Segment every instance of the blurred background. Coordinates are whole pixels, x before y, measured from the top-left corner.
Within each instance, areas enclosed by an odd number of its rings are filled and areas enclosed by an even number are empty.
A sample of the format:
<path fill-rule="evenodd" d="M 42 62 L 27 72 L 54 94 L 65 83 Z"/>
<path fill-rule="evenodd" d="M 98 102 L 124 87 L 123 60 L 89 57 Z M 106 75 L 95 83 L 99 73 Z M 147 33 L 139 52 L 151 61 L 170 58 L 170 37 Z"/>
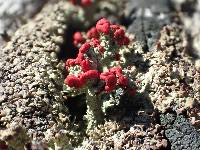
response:
<path fill-rule="evenodd" d="M 142 40 L 143 36 L 141 36 L 140 26 L 137 21 L 133 21 L 138 19 L 138 15 L 140 15 L 142 9 L 144 13 L 143 17 L 146 17 L 144 24 L 148 24 L 147 25 L 146 29 L 150 31 L 159 29 L 166 24 L 174 22 L 179 22 L 183 27 L 186 32 L 187 41 L 186 45 L 188 52 L 194 56 L 194 58 L 200 56 L 200 1 L 198 0 L 124 0 L 124 3 L 121 3 L 121 0 L 109 0 L 107 1 L 114 1 L 120 5 L 125 5 L 117 8 L 117 13 L 121 13 L 123 18 L 120 18 L 120 23 L 125 25 L 130 31 L 137 35 L 139 40 Z M 52 3 L 56 3 L 57 0 L 0 0 L 0 48 L 2 48 L 10 39 L 14 33 L 19 27 L 27 22 L 37 14 L 43 7 L 48 2 Z M 147 40 L 146 47 L 151 46 L 154 41 L 150 40 Z M 155 33 L 151 33 L 149 36 L 157 37 L 156 30 Z M 154 30 L 149 25 L 149 24 L 154 24 Z M 155 17 L 156 15 L 158 19 L 156 22 Z"/>

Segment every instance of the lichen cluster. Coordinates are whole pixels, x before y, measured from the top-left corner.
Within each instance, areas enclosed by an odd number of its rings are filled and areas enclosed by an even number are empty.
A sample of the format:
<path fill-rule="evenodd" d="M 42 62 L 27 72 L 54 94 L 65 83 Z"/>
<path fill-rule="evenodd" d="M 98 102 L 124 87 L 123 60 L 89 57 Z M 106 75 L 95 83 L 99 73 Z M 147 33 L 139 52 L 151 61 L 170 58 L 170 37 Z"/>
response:
<path fill-rule="evenodd" d="M 78 55 L 77 55 L 76 59 L 68 59 L 66 62 L 66 67 L 68 74 L 65 80 L 64 92 L 68 93 L 69 95 L 74 96 L 85 93 L 86 94 L 87 112 L 86 117 L 88 121 L 88 129 L 89 129 L 104 121 L 104 116 L 102 108 L 103 104 L 103 100 L 102 100 L 105 95 L 115 91 L 120 88 L 123 89 L 123 93 L 128 93 L 131 95 L 135 94 L 134 82 L 131 76 L 131 66 L 125 66 L 123 60 L 127 60 L 123 56 L 124 50 L 131 40 L 125 35 L 124 29 L 118 25 L 112 24 L 104 18 L 97 22 L 96 27 L 91 28 L 85 35 L 81 35 L 83 34 L 77 31 L 74 35 L 74 42 L 75 46 L 80 46 Z"/>
<path fill-rule="evenodd" d="M 82 1 L 76 0 L 70 0 L 71 3 L 75 5 L 79 4 L 80 5 L 85 7 L 91 5 L 93 2 L 93 0 L 80 0 Z"/>

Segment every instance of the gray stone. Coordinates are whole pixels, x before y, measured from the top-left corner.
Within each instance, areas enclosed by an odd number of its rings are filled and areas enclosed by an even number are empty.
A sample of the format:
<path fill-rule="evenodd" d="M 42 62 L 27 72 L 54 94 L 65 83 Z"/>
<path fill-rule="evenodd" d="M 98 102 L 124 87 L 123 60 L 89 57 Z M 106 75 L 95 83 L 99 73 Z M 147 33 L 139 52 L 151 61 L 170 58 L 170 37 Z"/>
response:
<path fill-rule="evenodd" d="M 8 41 L 10 40 L 10 36 L 12 36 L 15 31 L 23 24 L 27 22 L 28 19 L 32 17 L 37 13 L 39 12 L 39 11 L 42 7 L 47 1 L 48 0 L 0 0 L 0 48 Z"/>
<path fill-rule="evenodd" d="M 170 23 L 170 11 L 171 13 L 170 6 L 170 1 L 168 0 L 129 0 L 126 5 L 125 14 L 128 24 L 129 22 L 128 32 L 134 34 L 136 38 L 136 40 L 140 41 L 143 46 L 144 50 L 151 50 L 152 47 L 156 44 L 156 40 L 158 39 L 160 34 L 159 34 L 162 27 L 167 24 Z"/>

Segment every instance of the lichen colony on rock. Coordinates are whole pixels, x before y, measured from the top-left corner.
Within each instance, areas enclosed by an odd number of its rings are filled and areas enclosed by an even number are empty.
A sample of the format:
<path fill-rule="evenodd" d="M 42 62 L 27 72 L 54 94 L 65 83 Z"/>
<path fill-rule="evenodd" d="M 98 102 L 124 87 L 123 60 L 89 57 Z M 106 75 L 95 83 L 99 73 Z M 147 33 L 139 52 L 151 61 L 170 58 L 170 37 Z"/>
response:
<path fill-rule="evenodd" d="M 79 52 L 76 59 L 68 59 L 66 62 L 66 67 L 68 74 L 65 80 L 65 84 L 64 91 L 74 96 L 79 94 L 86 93 L 87 113 L 86 117 L 88 122 L 88 130 L 94 127 L 100 123 L 103 123 L 104 119 L 103 109 L 102 111 L 103 102 L 102 97 L 113 92 L 120 88 L 123 89 L 124 93 L 128 93 L 133 96 L 135 93 L 134 80 L 130 77 L 131 71 L 130 66 L 125 66 L 124 61 L 123 53 L 130 41 L 128 37 L 125 34 L 125 30 L 118 25 L 112 24 L 106 19 L 102 18 L 97 22 L 96 27 L 91 28 L 87 33 L 76 32 L 73 37 L 75 46 L 79 47 Z"/>

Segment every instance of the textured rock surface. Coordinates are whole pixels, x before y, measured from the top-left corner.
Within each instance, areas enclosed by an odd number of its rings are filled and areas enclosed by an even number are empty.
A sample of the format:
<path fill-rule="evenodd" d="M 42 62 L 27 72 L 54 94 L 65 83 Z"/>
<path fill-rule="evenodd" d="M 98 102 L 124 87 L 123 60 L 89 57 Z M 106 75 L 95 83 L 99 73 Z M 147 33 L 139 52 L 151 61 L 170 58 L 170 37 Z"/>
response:
<path fill-rule="evenodd" d="M 147 119 L 151 119 L 148 116 L 143 114 L 135 117 L 135 122 L 128 123 L 122 122 L 121 123 L 113 121 L 107 122 L 106 121 L 104 125 L 101 125 L 94 129 L 91 133 L 89 139 L 88 139 L 83 142 L 81 147 L 77 148 L 77 150 L 83 150 L 104 149 L 108 149 L 113 150 L 120 149 L 124 150 L 129 149 L 162 149 L 162 150 L 166 149 L 168 144 L 166 139 L 164 137 L 164 132 L 161 126 L 157 124 L 155 124 L 149 125 L 154 122 L 149 123 L 151 122 Z M 144 125 L 146 121 L 146 124 L 148 121 L 149 126 Z M 145 122 L 141 122 L 142 119 Z"/>
<path fill-rule="evenodd" d="M 153 52 L 137 51 L 135 56 L 139 56 L 137 59 L 132 61 L 137 67 L 138 75 L 137 75 L 139 91 L 144 92 L 143 94 L 151 101 L 155 109 L 157 109 L 161 112 L 165 112 L 172 109 L 178 113 L 186 113 L 190 123 L 186 121 L 186 118 L 181 121 L 186 122 L 189 131 L 191 131 L 192 135 L 186 135 L 185 140 L 187 137 L 187 142 L 184 142 L 184 131 L 179 131 L 178 125 L 172 123 L 170 129 L 171 135 L 167 136 L 171 145 L 171 149 L 178 149 L 189 148 L 199 149 L 199 145 L 191 140 L 193 139 L 197 142 L 199 139 L 199 133 L 197 132 L 200 128 L 200 88 L 199 84 L 200 80 L 200 71 L 199 73 L 200 65 L 200 60 L 194 61 L 194 57 L 190 57 L 187 53 L 198 56 L 198 49 L 199 41 L 198 43 L 199 29 L 199 1 L 191 0 L 173 0 L 175 10 L 179 12 L 179 15 L 183 24 L 180 26 L 173 25 L 167 26 L 160 30 L 165 23 L 170 23 L 169 17 L 172 12 L 169 8 L 169 5 L 161 5 L 170 1 L 160 1 L 156 4 L 149 0 L 150 4 L 146 1 L 140 1 L 138 2 L 133 0 L 128 2 L 134 5 L 128 5 L 127 10 L 131 12 L 132 16 L 128 15 L 131 20 L 133 20 L 129 27 L 129 32 L 135 34 L 136 40 L 142 43 L 142 47 L 151 48 L 154 50 Z M 152 15 L 145 17 L 145 10 L 152 12 L 159 4 L 159 9 L 155 9 L 159 11 L 165 14 L 164 21 L 159 24 L 155 13 L 149 13 Z M 150 31 L 154 33 L 150 38 L 153 42 L 155 47 L 149 46 L 149 42 L 148 31 L 145 26 L 149 27 Z M 170 136 L 177 133 L 178 131 L 182 139 L 174 137 L 171 140 Z M 177 117 L 179 121 L 183 117 Z M 183 125 L 180 121 L 178 124 Z M 141 8 L 140 12 L 138 8 Z M 192 136 L 194 132 L 195 136 Z M 189 141 L 189 147 L 187 146 Z"/>
<path fill-rule="evenodd" d="M 134 34 L 136 38 L 136 40 L 140 41 L 145 49 L 150 49 L 155 45 L 156 41 L 159 37 L 160 30 L 161 30 L 163 26 L 170 23 L 170 4 L 169 6 L 170 1 L 168 0 L 129 0 L 126 5 L 125 10 L 125 15 L 129 24 L 128 30 L 129 32 Z"/>
<path fill-rule="evenodd" d="M 200 57 L 200 25 L 199 27 L 200 21 L 200 1 L 196 0 L 172 0 L 173 2 L 173 6 L 176 11 L 179 12 L 179 16 L 186 32 L 187 38 L 187 51 L 193 56 L 199 59 Z"/>
<path fill-rule="evenodd" d="M 200 134 L 196 131 L 194 127 L 192 127 L 190 123 L 181 115 L 176 115 L 168 113 L 164 115 L 161 115 L 161 122 L 165 127 L 165 134 L 166 136 L 169 140 L 171 144 L 171 150 L 179 150 L 188 149 L 199 150 L 200 148 Z"/>
<path fill-rule="evenodd" d="M 19 27 L 27 21 L 27 19 L 31 18 L 32 17 L 37 13 L 38 13 L 41 8 L 47 1 L 48 0 L 16 0 L 0 0 L 0 49 L 4 45 L 18 28 Z"/>
<path fill-rule="evenodd" d="M 139 90 L 144 92 L 147 96 L 152 102 L 155 108 L 161 112 L 165 112 L 168 110 L 173 110 L 181 113 L 186 111 L 190 119 L 197 129 L 199 129 L 199 120 L 200 88 L 199 84 L 200 78 L 200 72 L 196 69 L 192 58 L 185 52 L 184 43 L 185 36 L 184 35 L 178 26 L 172 26 L 166 26 L 161 32 L 161 36 L 156 47 L 155 47 L 153 52 L 143 53 L 141 60 L 137 63 L 141 64 L 145 62 L 147 67 L 145 72 L 139 72 L 137 76 Z"/>
<path fill-rule="evenodd" d="M 68 117 L 68 112 L 63 104 L 60 91 L 62 90 L 63 80 L 63 63 L 58 60 L 57 55 L 59 51 L 59 47 L 63 40 L 63 35 L 68 23 L 71 21 L 72 14 L 77 10 L 66 2 L 61 1 L 55 5 L 47 5 L 41 14 L 37 16 L 35 20 L 20 28 L 13 37 L 12 41 L 8 43 L 6 47 L 3 50 L 4 57 L 1 57 L 0 64 L 0 132 L 1 130 L 0 139 L 7 142 L 16 149 L 21 149 L 25 145 L 21 144 L 18 148 L 16 143 L 12 143 L 18 135 L 17 142 L 26 143 L 29 138 L 35 140 L 42 139 L 42 140 L 46 139 L 51 140 L 54 136 L 54 140 L 57 140 L 62 134 L 62 139 L 67 141 L 64 135 L 67 135 Z M 23 135 L 21 131 L 25 131 Z M 8 137 L 7 134 L 11 134 Z"/>

